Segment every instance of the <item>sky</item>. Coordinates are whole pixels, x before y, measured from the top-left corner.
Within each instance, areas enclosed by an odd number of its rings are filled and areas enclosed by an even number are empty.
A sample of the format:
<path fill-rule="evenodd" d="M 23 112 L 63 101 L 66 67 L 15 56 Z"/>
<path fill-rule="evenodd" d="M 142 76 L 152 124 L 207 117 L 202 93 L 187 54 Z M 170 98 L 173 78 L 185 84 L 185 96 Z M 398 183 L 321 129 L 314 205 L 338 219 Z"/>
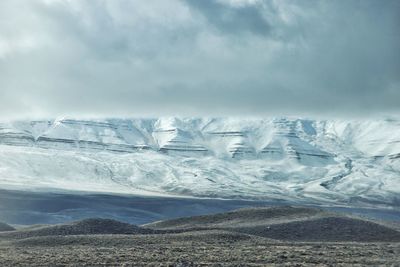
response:
<path fill-rule="evenodd" d="M 400 113 L 400 1 L 396 0 L 297 0 L 54 0 L 0 0 L 0 118 L 15 118 L 55 117 L 65 115 L 88 117 L 147 116 L 283 116 L 370 116 Z"/>

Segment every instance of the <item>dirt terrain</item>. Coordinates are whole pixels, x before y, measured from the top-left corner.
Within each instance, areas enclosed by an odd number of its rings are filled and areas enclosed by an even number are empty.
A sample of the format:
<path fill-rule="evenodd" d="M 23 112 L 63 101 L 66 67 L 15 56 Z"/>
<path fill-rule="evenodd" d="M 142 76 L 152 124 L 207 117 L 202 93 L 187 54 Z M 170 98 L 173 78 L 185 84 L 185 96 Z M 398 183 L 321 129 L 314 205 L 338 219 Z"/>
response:
<path fill-rule="evenodd" d="M 244 209 L 226 213 L 178 219 L 153 223 L 141 226 L 135 226 L 111 220 L 94 219 L 54 226 L 31 227 L 14 231 L 0 233 L 0 261 L 2 266 L 200 266 L 346 266 L 350 265 L 357 266 L 399 266 L 400 258 L 400 232 L 388 227 L 368 221 L 315 209 L 292 207 Z"/>

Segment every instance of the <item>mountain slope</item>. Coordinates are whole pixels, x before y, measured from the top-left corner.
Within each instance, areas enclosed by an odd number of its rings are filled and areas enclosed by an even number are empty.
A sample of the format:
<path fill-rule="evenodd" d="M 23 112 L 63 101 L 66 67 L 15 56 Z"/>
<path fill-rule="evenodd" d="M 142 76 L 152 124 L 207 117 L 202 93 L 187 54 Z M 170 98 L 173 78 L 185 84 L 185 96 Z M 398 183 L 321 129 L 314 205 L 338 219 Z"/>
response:
<path fill-rule="evenodd" d="M 46 236 L 57 236 L 80 235 L 119 234 L 151 234 L 156 232 L 155 230 L 143 229 L 137 226 L 109 219 L 93 218 L 83 220 L 70 223 L 47 226 L 43 226 L 35 228 L 28 228 L 26 229 L 22 228 L 21 230 L 0 234 L 0 238 L 24 238 Z"/>
<path fill-rule="evenodd" d="M 16 229 L 11 226 L 5 223 L 0 222 L 0 232 L 10 231 L 14 231 Z"/>
<path fill-rule="evenodd" d="M 155 230 L 195 231 L 216 230 L 221 230 L 247 234 L 279 240 L 309 242 L 345 242 L 349 241 L 354 242 L 400 242 L 400 232 L 394 229 L 369 221 L 358 218 L 348 217 L 338 213 L 328 212 L 313 208 L 283 206 L 285 207 L 276 207 L 246 208 L 224 213 L 180 218 L 156 222 L 144 225 L 144 227 Z"/>
<path fill-rule="evenodd" d="M 79 120 L 67 118 L 45 121 L 17 121 L 0 123 L 0 186 L 10 188 L 45 188 L 143 194 L 163 194 L 231 198 L 270 199 L 284 199 L 297 202 L 363 204 L 367 203 L 397 206 L 400 202 L 400 120 L 331 121 L 290 118 L 250 119 L 218 118 L 178 118 Z"/>
<path fill-rule="evenodd" d="M 282 207 L 269 207 L 245 208 L 223 213 L 180 218 L 156 222 L 140 226 L 109 219 L 93 218 L 62 224 L 23 228 L 13 231 L 0 233 L 0 241 L 5 240 L 32 239 L 24 244 L 28 244 L 31 240 L 35 242 L 44 240 L 37 237 L 71 236 L 78 235 L 158 235 L 169 236 L 175 234 L 190 233 L 185 237 L 189 237 L 191 232 L 193 237 L 198 233 L 202 234 L 219 234 L 220 238 L 239 239 L 249 239 L 248 235 L 273 239 L 278 241 L 325 242 L 400 242 L 400 232 L 390 227 L 360 218 L 346 216 L 342 214 L 333 212 L 327 212 L 320 209 L 303 207 L 280 206 Z"/>

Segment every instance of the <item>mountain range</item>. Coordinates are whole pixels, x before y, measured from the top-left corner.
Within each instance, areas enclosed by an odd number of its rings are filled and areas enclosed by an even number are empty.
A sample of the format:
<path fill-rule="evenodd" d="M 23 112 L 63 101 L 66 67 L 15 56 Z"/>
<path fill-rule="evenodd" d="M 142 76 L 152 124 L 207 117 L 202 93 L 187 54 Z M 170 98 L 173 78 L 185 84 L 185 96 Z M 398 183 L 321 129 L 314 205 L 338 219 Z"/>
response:
<path fill-rule="evenodd" d="M 400 206 L 400 119 L 344 120 L 318 120 L 288 117 L 274 118 L 188 118 L 166 117 L 151 119 L 104 119 L 82 120 L 70 118 L 61 118 L 50 120 L 0 122 L 0 187 L 17 189 L 87 191 L 149 195 L 165 195 L 218 198 L 231 198 L 286 201 L 302 203 Z"/>

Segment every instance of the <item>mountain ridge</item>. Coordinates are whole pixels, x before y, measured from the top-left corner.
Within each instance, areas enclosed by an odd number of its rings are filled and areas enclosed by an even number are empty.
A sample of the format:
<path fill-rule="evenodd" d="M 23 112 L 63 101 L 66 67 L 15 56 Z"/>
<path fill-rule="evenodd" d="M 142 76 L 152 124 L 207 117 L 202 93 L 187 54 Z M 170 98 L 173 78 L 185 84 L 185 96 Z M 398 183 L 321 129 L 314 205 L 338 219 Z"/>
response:
<path fill-rule="evenodd" d="M 37 121 L 17 121 L 0 123 L 0 185 L 16 186 L 24 184 L 34 187 L 51 187 L 67 189 L 112 192 L 153 192 L 188 196 L 261 199 L 282 199 L 330 203 L 340 202 L 356 204 L 362 202 L 397 206 L 399 202 L 400 185 L 400 120 L 317 120 L 294 118 L 241 119 L 237 118 L 187 118 L 167 117 L 156 119 L 110 119 L 82 120 L 67 118 Z"/>

